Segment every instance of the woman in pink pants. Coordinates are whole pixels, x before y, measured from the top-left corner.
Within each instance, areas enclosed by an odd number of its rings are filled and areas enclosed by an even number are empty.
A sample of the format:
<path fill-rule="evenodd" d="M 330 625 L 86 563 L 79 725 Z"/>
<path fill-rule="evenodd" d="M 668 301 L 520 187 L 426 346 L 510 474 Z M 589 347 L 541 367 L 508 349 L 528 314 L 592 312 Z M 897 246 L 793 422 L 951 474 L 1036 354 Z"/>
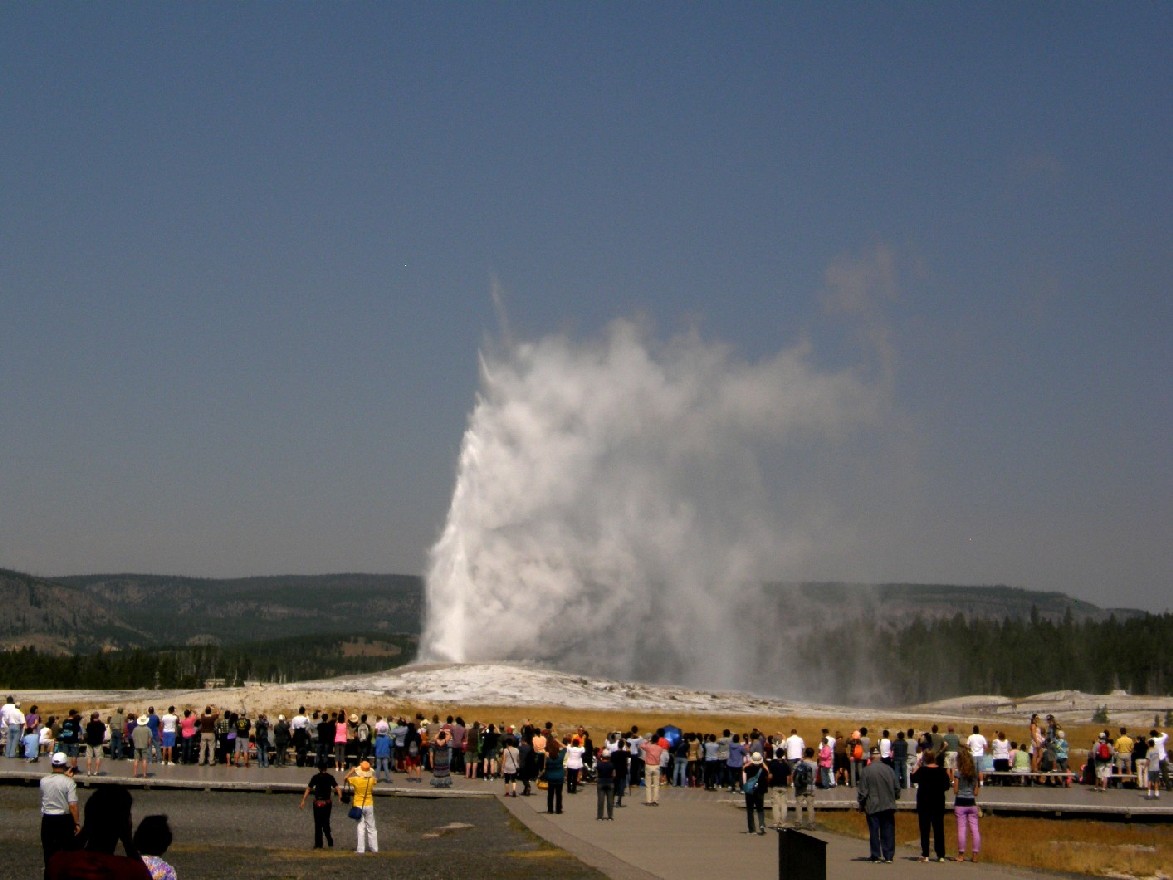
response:
<path fill-rule="evenodd" d="M 955 816 L 957 823 L 958 847 L 959 853 L 955 860 L 964 862 L 967 848 L 967 836 L 971 845 L 969 860 L 977 863 L 981 845 L 977 797 L 980 787 L 978 772 L 970 751 L 963 744 L 958 751 L 958 761 L 953 783 Z"/>

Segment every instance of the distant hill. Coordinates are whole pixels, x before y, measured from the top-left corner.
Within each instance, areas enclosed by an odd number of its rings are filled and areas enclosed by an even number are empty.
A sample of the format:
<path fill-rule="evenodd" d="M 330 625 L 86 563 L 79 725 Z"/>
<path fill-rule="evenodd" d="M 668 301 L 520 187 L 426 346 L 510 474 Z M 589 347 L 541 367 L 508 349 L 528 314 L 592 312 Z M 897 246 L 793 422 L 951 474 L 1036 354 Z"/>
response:
<path fill-rule="evenodd" d="M 43 652 L 86 653 L 95 650 L 206 644 L 228 646 L 297 636 L 362 631 L 418 635 L 422 626 L 423 580 L 417 576 L 357 574 L 211 579 L 131 574 L 74 576 L 49 580 L 0 569 L 0 647 L 34 647 Z"/>
<path fill-rule="evenodd" d="M 1107 620 L 1112 615 L 1121 620 L 1144 616 L 1145 612 L 1135 609 L 1103 608 L 1058 592 L 1041 592 L 1006 586 L 970 586 L 894 583 L 874 584 L 857 584 L 838 582 L 803 582 L 767 584 L 766 595 L 777 600 L 782 608 L 802 609 L 808 625 L 834 625 L 849 617 L 860 615 L 895 625 L 907 624 L 917 617 L 926 620 L 951 618 L 959 614 L 963 617 L 986 620 L 1029 620 L 1033 617 L 1059 622 L 1069 615 L 1074 622 Z"/>
<path fill-rule="evenodd" d="M 419 576 L 384 574 L 344 574 L 213 579 L 133 574 L 69 576 L 50 580 L 0 568 L 0 649 L 34 647 L 41 653 L 89 653 L 93 651 L 205 644 L 225 647 L 293 637 L 354 632 L 420 635 L 423 620 L 424 584 Z M 1120 620 L 1143 616 L 1143 612 L 1127 609 L 1104 609 L 1056 592 L 1039 592 L 1003 586 L 979 586 L 827 583 L 771 583 L 763 588 L 780 627 L 801 619 L 803 626 L 834 626 L 856 616 L 900 626 L 917 617 L 927 620 L 955 617 L 1028 620 L 1034 615 L 1047 620 L 1101 621 L 1114 614 Z"/>

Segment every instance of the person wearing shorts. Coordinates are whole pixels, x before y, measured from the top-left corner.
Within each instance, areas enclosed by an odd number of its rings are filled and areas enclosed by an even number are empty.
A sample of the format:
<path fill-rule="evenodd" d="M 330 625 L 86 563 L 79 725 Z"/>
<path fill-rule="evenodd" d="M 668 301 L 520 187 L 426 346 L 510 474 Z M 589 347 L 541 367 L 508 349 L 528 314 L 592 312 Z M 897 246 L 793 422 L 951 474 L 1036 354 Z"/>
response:
<path fill-rule="evenodd" d="M 138 718 L 137 723 L 131 735 L 133 750 L 132 776 L 136 779 L 139 775 L 139 767 L 141 761 L 142 775 L 143 779 L 147 777 L 148 762 L 152 736 L 148 723 L 149 719 L 147 715 L 143 715 Z"/>
<path fill-rule="evenodd" d="M 161 759 L 162 764 L 174 766 L 173 750 L 175 746 L 177 729 L 179 718 L 175 715 L 175 706 L 170 706 L 167 711 L 160 719 Z"/>

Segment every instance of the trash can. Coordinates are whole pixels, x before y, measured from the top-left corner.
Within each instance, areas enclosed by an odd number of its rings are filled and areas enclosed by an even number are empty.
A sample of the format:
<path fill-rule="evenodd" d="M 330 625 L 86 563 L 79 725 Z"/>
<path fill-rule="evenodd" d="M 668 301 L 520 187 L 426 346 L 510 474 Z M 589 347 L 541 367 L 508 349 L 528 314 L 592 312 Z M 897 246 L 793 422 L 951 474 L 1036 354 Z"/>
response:
<path fill-rule="evenodd" d="M 826 842 L 814 836 L 788 828 L 778 831 L 779 880 L 826 880 Z"/>

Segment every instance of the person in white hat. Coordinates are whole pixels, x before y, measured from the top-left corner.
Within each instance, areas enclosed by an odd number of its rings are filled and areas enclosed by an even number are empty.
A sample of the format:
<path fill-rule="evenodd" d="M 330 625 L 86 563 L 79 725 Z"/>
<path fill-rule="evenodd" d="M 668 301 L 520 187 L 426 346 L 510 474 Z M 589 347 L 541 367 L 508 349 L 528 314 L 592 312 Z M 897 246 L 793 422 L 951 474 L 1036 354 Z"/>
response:
<path fill-rule="evenodd" d="M 132 776 L 136 779 L 139 775 L 139 767 L 141 761 L 142 777 L 147 779 L 148 773 L 148 757 L 152 739 L 152 735 L 149 725 L 149 717 L 145 714 L 138 717 L 136 726 L 131 736 L 134 755 L 132 770 Z"/>
<path fill-rule="evenodd" d="M 46 868 L 50 859 L 56 852 L 72 848 L 75 836 L 80 832 L 80 819 L 78 806 L 77 787 L 72 777 L 73 773 L 66 755 L 61 752 L 55 752 L 51 759 L 52 773 L 40 779 L 41 806 L 41 838 Z"/>

